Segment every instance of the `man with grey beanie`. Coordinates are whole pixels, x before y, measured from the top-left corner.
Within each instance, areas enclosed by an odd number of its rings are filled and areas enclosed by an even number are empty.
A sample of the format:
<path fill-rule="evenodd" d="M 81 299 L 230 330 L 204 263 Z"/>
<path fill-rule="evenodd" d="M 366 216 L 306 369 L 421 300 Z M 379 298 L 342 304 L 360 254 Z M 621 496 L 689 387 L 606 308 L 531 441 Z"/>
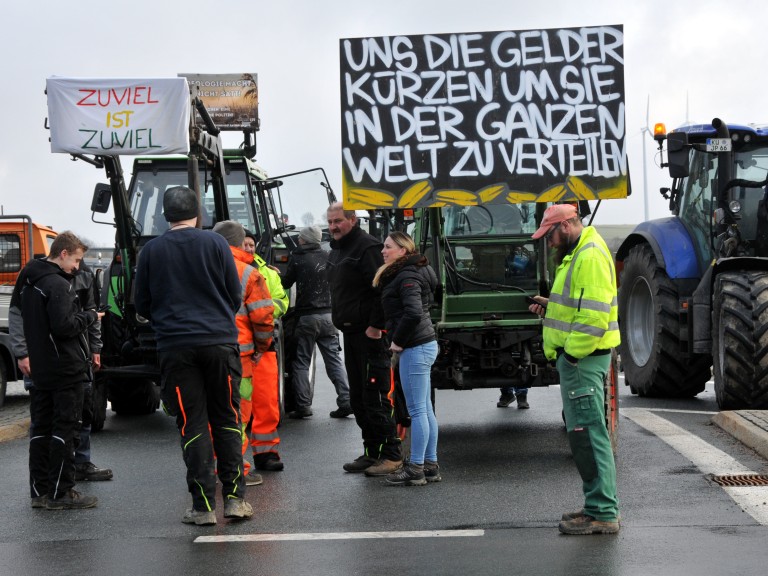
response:
<path fill-rule="evenodd" d="M 295 357 L 292 364 L 293 384 L 296 408 L 287 415 L 292 418 L 303 418 L 312 415 L 313 390 L 309 377 L 309 370 L 313 351 L 316 344 L 322 354 L 327 374 L 335 388 L 337 396 L 337 409 L 329 413 L 332 418 L 344 418 L 352 414 L 349 397 L 349 387 L 346 371 L 340 356 L 341 348 L 337 331 L 332 321 L 330 292 L 326 271 L 328 253 L 321 248 L 322 232 L 317 226 L 308 226 L 299 232 L 299 246 L 291 255 L 286 273 L 282 278 L 282 284 L 287 289 L 295 283 L 297 287 L 295 312 L 297 317 L 294 333 L 297 344 Z"/>
<path fill-rule="evenodd" d="M 241 303 L 241 290 L 237 270 L 227 242 L 218 234 L 196 228 L 200 207 L 197 194 L 187 187 L 179 186 L 165 190 L 163 201 L 164 216 L 171 226 L 164 234 L 149 241 L 141 250 L 137 265 L 135 291 L 136 312 L 150 320 L 155 333 L 161 374 L 161 396 L 166 410 L 176 418 L 187 472 L 187 484 L 192 497 L 192 506 L 182 518 L 182 522 L 197 525 L 216 525 L 215 504 L 216 472 L 221 482 L 225 518 L 244 519 L 253 516 L 252 506 L 244 500 L 245 488 L 241 450 L 241 427 L 239 413 L 240 362 L 235 314 Z M 217 463 L 214 470 L 214 449 Z"/>

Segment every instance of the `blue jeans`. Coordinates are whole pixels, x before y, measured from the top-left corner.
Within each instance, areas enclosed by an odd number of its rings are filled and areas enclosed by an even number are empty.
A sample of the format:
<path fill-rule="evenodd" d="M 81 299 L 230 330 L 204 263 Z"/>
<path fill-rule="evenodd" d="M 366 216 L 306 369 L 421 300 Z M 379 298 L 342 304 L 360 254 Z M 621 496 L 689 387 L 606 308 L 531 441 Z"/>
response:
<path fill-rule="evenodd" d="M 522 395 L 527 395 L 528 391 L 528 388 L 519 388 L 511 386 L 505 387 L 500 388 L 501 394 L 509 395 L 514 394 L 517 396 Z"/>
<path fill-rule="evenodd" d="M 399 359 L 399 368 L 401 383 L 411 419 L 411 462 L 415 464 L 423 464 L 425 460 L 437 462 L 437 452 L 438 426 L 431 401 L 431 368 L 437 357 L 438 347 L 436 340 L 401 351 Z"/>
<path fill-rule="evenodd" d="M 336 402 L 338 407 L 350 407 L 349 390 L 349 385 L 345 368 L 340 356 L 341 348 L 339 341 L 338 332 L 332 322 L 330 313 L 324 314 L 304 314 L 297 321 L 294 333 L 296 341 L 296 351 L 292 366 L 293 386 L 297 408 L 309 408 L 312 404 L 314 391 L 310 380 L 309 371 L 314 348 L 316 344 L 323 358 L 327 374 L 334 386 L 337 396 Z"/>

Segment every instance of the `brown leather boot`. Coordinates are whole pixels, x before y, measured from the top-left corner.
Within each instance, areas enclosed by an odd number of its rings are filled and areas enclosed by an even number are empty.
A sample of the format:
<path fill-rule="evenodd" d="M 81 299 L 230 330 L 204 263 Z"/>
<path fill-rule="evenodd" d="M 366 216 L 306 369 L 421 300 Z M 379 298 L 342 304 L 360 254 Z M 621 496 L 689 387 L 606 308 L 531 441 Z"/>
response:
<path fill-rule="evenodd" d="M 374 465 L 365 470 L 365 475 L 375 477 L 386 476 L 395 472 L 402 468 L 403 463 L 402 460 L 391 460 L 381 459 Z"/>

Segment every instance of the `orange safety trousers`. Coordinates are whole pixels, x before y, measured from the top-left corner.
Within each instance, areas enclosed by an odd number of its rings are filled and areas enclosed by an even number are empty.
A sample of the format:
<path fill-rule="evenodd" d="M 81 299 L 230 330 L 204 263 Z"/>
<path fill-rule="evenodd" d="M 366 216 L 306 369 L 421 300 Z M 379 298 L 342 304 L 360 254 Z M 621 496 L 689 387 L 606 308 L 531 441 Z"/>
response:
<path fill-rule="evenodd" d="M 244 471 L 247 476 L 252 464 L 246 455 L 249 442 L 254 457 L 263 454 L 272 453 L 277 454 L 280 440 L 277 428 L 280 420 L 277 354 L 273 351 L 268 351 L 262 354 L 259 363 L 253 366 L 252 385 L 252 391 L 250 397 L 241 396 L 240 406 L 243 429 L 242 451 L 244 463 Z M 244 433 L 250 422 L 250 438 Z M 251 360 L 243 358 L 243 362 Z"/>

